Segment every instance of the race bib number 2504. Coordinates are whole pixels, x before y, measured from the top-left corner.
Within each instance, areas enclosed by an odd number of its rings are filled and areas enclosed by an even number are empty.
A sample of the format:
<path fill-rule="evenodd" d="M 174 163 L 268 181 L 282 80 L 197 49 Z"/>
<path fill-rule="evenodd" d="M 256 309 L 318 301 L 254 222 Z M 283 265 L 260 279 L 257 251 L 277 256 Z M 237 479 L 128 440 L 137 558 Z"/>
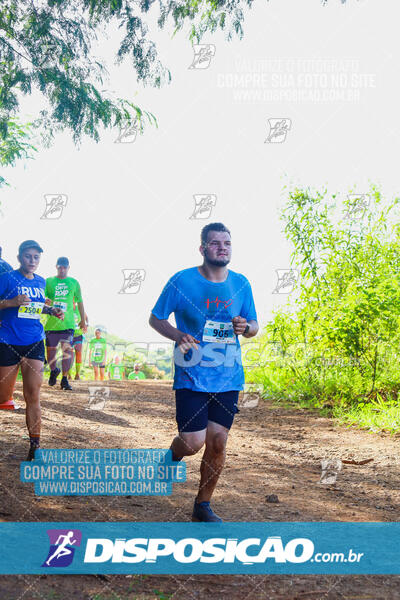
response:
<path fill-rule="evenodd" d="M 39 319 L 42 313 L 44 304 L 43 302 L 31 302 L 27 305 L 21 305 L 18 310 L 18 317 L 20 318 Z"/>

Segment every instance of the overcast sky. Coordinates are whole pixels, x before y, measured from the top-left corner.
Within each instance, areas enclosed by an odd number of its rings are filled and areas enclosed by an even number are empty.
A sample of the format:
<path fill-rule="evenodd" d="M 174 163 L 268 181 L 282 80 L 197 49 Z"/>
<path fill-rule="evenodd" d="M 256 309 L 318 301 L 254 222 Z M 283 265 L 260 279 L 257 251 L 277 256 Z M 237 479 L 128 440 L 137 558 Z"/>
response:
<path fill-rule="evenodd" d="M 46 277 L 54 274 L 57 256 L 68 256 L 71 264 L 70 275 L 79 280 L 91 324 L 104 324 L 110 332 L 134 341 L 158 341 L 162 338 L 148 326 L 149 313 L 166 281 L 174 272 L 200 263 L 199 236 L 201 228 L 210 221 L 222 221 L 231 229 L 233 249 L 231 268 L 246 275 L 252 284 L 260 324 L 265 324 L 274 309 L 286 302 L 289 295 L 273 293 L 278 283 L 276 270 L 289 269 L 290 246 L 283 235 L 279 214 L 287 198 L 283 186 L 288 182 L 319 188 L 328 184 L 340 207 L 350 188 L 361 194 L 368 191 L 368 181 L 378 182 L 389 197 L 398 194 L 399 102 L 398 2 L 394 0 L 382 3 L 352 0 L 343 5 L 336 0 L 323 7 L 318 0 L 258 0 L 246 14 L 244 39 L 228 42 L 221 33 L 206 37 L 209 59 L 190 69 L 195 52 L 183 31 L 172 39 L 169 31 L 150 29 L 163 63 L 171 69 L 173 83 L 158 89 L 138 85 L 128 60 L 122 67 L 112 67 L 119 34 L 111 32 L 108 40 L 100 39 L 96 53 L 107 60 L 111 77 L 106 87 L 121 97 L 127 97 L 157 117 L 159 128 L 149 127 L 133 141 L 117 142 L 119 131 L 105 132 L 99 144 L 87 140 L 77 149 L 67 134 L 59 135 L 50 149 L 40 151 L 35 159 L 5 171 L 11 187 L 1 192 L 2 256 L 16 267 L 16 251 L 21 240 L 34 238 L 45 248 L 38 273 Z M 123 293 L 123 270 L 141 270 L 135 277 L 144 278 L 137 293 Z M 211 213 L 207 218 L 192 218 L 195 204 L 194 195 L 210 195 Z M 58 195 L 66 205 L 54 218 L 44 218 L 47 195 Z M 268 139 L 271 120 L 279 120 L 288 133 Z M 27 118 L 42 106 L 38 94 L 24 103 Z"/>

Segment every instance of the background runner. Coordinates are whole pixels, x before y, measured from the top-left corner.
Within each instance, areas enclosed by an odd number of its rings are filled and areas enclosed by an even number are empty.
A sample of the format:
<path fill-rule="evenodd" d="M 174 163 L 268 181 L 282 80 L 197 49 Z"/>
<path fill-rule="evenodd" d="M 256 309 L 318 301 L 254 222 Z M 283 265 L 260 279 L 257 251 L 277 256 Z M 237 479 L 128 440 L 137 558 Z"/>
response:
<path fill-rule="evenodd" d="M 69 260 L 65 257 L 60 257 L 57 262 L 56 267 L 58 276 L 47 278 L 46 283 L 46 297 L 52 301 L 52 305 L 61 309 L 64 313 L 64 319 L 62 323 L 52 316 L 48 317 L 45 327 L 46 335 L 47 359 L 50 369 L 49 386 L 55 385 L 60 370 L 56 365 L 56 354 L 58 345 L 60 342 L 63 354 L 62 361 L 62 373 L 61 388 L 67 390 L 72 390 L 67 378 L 73 359 L 73 355 L 72 344 L 75 326 L 75 320 L 73 308 L 74 300 L 77 304 L 80 316 L 80 320 L 79 327 L 84 330 L 86 326 L 85 315 L 80 286 L 77 280 L 68 276 L 69 268 Z"/>

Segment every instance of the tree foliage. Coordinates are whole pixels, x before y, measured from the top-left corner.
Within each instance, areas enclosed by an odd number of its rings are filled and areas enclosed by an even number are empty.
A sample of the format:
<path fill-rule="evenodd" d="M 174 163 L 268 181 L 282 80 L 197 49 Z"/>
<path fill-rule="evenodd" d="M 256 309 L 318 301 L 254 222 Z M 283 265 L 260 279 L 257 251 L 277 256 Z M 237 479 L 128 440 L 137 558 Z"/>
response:
<path fill-rule="evenodd" d="M 370 205 L 355 207 L 352 195 L 345 201 L 342 219 L 338 222 L 335 216 L 336 195 L 327 201 L 327 190 L 316 192 L 309 189 L 295 189 L 289 192 L 289 201 L 283 212 L 286 235 L 293 245 L 292 264 L 300 273 L 296 299 L 277 311 L 267 327 L 262 341 L 275 347 L 275 357 L 263 365 L 257 374 L 271 393 L 279 396 L 310 400 L 318 405 L 365 402 L 379 398 L 398 398 L 400 386 L 398 347 L 400 343 L 400 227 L 398 223 L 399 198 L 385 203 L 377 186 L 372 186 L 369 194 Z"/>
<path fill-rule="evenodd" d="M 155 5 L 152 0 L 4 0 L 0 7 L 0 117 L 1 165 L 13 165 L 17 159 L 31 156 L 36 147 L 30 142 L 31 124 L 18 122 L 21 98 L 37 89 L 44 97 L 43 108 L 34 123 L 35 132 L 41 132 L 43 140 L 50 142 L 56 131 L 69 130 L 75 142 L 79 142 L 84 135 L 99 141 L 100 128 L 135 126 L 142 131 L 144 122 L 157 123 L 153 114 L 142 110 L 128 99 L 115 98 L 104 90 L 108 73 L 105 65 L 94 56 L 93 45 L 108 27 L 116 26 L 123 32 L 114 56 L 117 64 L 124 60 L 130 60 L 138 82 L 158 87 L 172 78 L 170 72 L 160 61 L 155 43 L 149 38 L 149 28 L 145 19 Z M 252 0 L 199 0 L 165 1 L 159 1 L 158 27 L 162 28 L 171 23 L 175 32 L 183 28 L 186 23 L 191 22 L 189 36 L 192 41 L 200 41 L 205 32 L 225 29 L 229 38 L 235 32 L 242 36 L 243 6 L 251 6 Z"/>

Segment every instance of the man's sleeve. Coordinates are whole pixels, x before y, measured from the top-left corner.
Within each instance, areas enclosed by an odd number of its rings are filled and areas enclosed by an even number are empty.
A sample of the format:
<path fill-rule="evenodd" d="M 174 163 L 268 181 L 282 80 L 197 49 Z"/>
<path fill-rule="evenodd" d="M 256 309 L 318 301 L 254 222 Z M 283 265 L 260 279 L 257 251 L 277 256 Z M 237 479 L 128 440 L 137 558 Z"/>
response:
<path fill-rule="evenodd" d="M 78 281 L 76 279 L 76 286 L 74 296 L 76 302 L 82 302 L 82 298 L 80 285 Z"/>
<path fill-rule="evenodd" d="M 4 274 L 0 275 L 0 298 L 3 299 L 10 299 L 8 298 L 13 296 L 9 296 L 9 278 L 5 272 Z M 14 295 L 14 296 L 17 295 L 17 290 Z"/>
<path fill-rule="evenodd" d="M 178 305 L 178 292 L 176 284 L 176 280 L 175 276 L 169 279 L 151 312 L 155 317 L 161 320 L 168 319 L 171 313 L 177 309 Z"/>
<path fill-rule="evenodd" d="M 45 297 L 50 299 L 53 300 L 53 298 L 51 298 L 50 292 L 49 279 L 48 277 L 45 281 Z"/>
<path fill-rule="evenodd" d="M 0 259 L 0 275 L 2 275 L 13 270 L 13 267 L 8 263 L 2 259 Z"/>
<path fill-rule="evenodd" d="M 253 320 L 257 321 L 257 315 L 254 302 L 251 286 L 248 280 L 246 280 L 246 286 L 244 290 L 244 301 L 242 306 L 241 315 L 240 315 L 248 321 Z"/>

